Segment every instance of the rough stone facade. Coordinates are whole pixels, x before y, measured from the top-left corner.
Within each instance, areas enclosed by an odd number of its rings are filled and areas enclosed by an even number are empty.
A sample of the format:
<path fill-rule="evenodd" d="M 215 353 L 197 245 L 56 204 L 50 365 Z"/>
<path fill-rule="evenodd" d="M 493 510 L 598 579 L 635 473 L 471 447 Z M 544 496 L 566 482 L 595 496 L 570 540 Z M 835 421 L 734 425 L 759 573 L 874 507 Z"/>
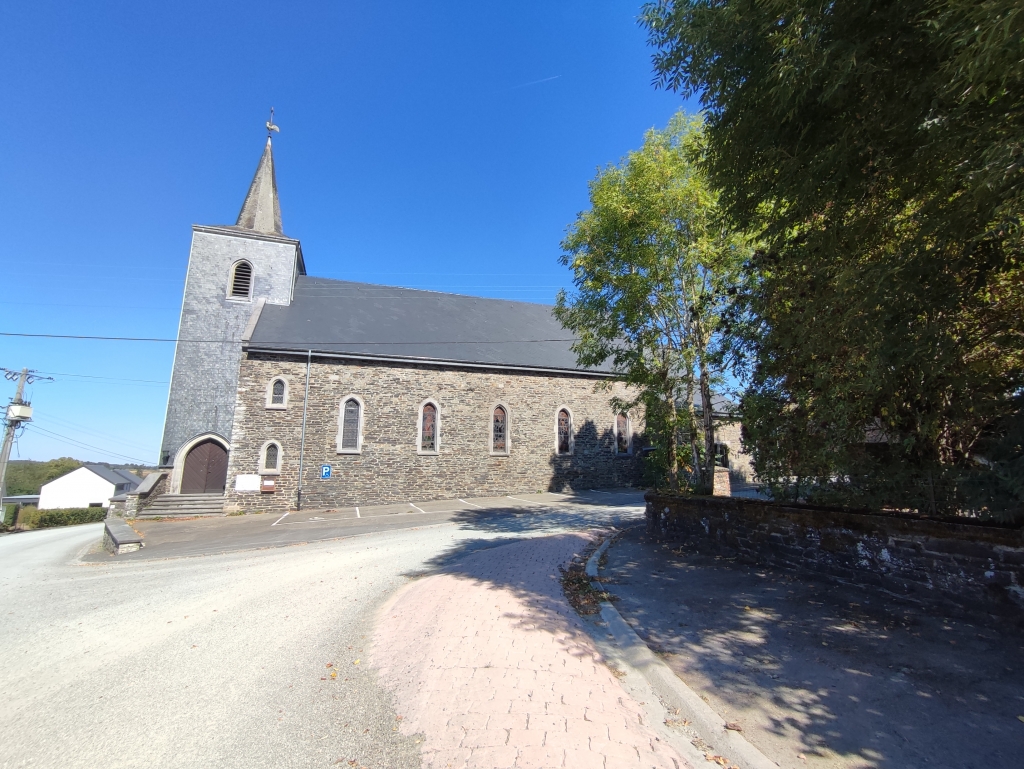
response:
<path fill-rule="evenodd" d="M 1024 608 L 1024 530 L 990 526 L 953 523 L 910 517 L 780 505 L 749 499 L 710 497 L 672 497 L 648 493 L 646 516 L 648 534 L 655 540 L 682 542 L 699 550 L 738 557 L 747 562 L 810 571 L 854 584 L 867 584 L 919 598 L 1010 602 Z"/>
<path fill-rule="evenodd" d="M 622 384 L 603 391 L 594 377 L 539 374 L 451 367 L 334 360 L 314 357 L 311 368 L 303 477 L 302 509 L 318 509 L 392 502 L 636 485 L 640 479 L 640 415 L 630 415 L 633 449 L 627 456 L 615 453 L 614 418 L 609 399 L 624 392 Z M 305 359 L 248 352 L 240 362 L 225 510 L 290 510 L 296 505 L 306 365 Z M 281 444 L 281 463 L 274 493 L 236 491 L 235 476 L 260 473 L 261 450 L 269 440 Z M 361 454 L 338 453 L 339 413 L 347 395 L 356 395 L 364 402 Z M 432 399 L 440 409 L 439 451 L 435 456 L 417 453 L 417 428 L 422 402 Z M 491 413 L 498 403 L 507 408 L 510 449 L 507 456 L 490 454 Z M 574 453 L 564 456 L 555 454 L 557 411 L 564 406 L 573 414 Z M 267 409 L 267 386 L 278 375 L 288 380 L 288 408 Z M 320 479 L 322 464 L 332 465 L 332 478 Z"/>
<path fill-rule="evenodd" d="M 185 287 L 160 457 L 160 465 L 168 466 L 183 443 L 201 434 L 216 433 L 230 442 L 242 337 L 259 297 L 271 304 L 287 304 L 291 301 L 296 272 L 302 267 L 298 241 L 276 236 L 242 232 L 234 229 L 195 226 Z M 253 265 L 252 300 L 228 299 L 228 283 L 233 264 L 244 259 Z M 225 340 L 215 344 L 209 340 Z"/>
<path fill-rule="evenodd" d="M 741 442 L 741 422 L 722 419 L 715 419 L 715 439 L 717 443 L 724 444 L 728 447 L 729 467 L 730 479 L 734 485 L 742 486 L 754 482 L 754 477 L 750 455 L 744 452 Z"/>

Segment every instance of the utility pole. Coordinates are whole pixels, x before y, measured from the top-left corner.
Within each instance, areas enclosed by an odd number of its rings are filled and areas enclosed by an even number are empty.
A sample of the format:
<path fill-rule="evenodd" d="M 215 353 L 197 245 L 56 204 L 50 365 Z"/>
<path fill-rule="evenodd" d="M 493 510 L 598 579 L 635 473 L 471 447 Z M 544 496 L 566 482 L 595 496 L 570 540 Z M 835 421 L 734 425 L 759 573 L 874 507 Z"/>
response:
<path fill-rule="evenodd" d="M 31 405 L 23 400 L 24 388 L 26 384 L 30 384 L 38 380 L 52 378 L 38 376 L 36 372 L 23 368 L 20 372 L 4 368 L 0 368 L 4 373 L 4 377 L 10 381 L 18 379 L 16 395 L 7 407 L 3 443 L 0 449 L 0 507 L 2 505 L 6 490 L 6 471 L 16 431 L 22 425 L 31 420 L 32 412 Z"/>

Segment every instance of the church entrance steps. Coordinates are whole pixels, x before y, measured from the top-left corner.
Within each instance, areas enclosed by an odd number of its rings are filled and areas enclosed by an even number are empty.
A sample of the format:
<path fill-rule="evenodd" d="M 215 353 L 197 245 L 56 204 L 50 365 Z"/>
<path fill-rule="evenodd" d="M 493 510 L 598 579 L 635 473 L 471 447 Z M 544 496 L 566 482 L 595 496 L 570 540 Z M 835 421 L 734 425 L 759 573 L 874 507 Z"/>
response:
<path fill-rule="evenodd" d="M 149 506 L 138 512 L 138 518 L 151 517 L 192 517 L 199 516 L 224 515 L 223 507 L 225 499 L 223 493 L 205 493 L 203 494 L 165 494 L 160 496 Z"/>

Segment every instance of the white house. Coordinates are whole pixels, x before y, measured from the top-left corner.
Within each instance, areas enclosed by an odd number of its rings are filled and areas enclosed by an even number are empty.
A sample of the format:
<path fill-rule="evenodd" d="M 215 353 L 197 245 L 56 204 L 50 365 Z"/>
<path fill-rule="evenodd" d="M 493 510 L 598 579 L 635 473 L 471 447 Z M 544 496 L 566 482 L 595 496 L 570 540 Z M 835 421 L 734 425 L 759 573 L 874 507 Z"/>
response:
<path fill-rule="evenodd" d="M 131 491 L 139 485 L 141 479 L 128 471 L 112 469 L 101 465 L 86 465 L 42 486 L 37 509 L 51 509 L 101 507 L 108 507 L 111 497 Z"/>

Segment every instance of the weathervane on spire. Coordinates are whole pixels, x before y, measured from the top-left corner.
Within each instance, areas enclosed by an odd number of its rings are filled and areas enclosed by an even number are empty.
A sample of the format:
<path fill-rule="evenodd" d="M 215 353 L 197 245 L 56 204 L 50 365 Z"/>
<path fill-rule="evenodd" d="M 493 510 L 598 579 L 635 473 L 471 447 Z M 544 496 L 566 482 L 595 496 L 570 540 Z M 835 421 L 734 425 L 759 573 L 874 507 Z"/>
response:
<path fill-rule="evenodd" d="M 271 107 L 270 112 L 270 119 L 266 123 L 266 127 L 268 131 L 268 139 L 272 136 L 272 132 L 280 132 L 280 128 L 274 124 L 274 109 L 275 108 Z"/>

